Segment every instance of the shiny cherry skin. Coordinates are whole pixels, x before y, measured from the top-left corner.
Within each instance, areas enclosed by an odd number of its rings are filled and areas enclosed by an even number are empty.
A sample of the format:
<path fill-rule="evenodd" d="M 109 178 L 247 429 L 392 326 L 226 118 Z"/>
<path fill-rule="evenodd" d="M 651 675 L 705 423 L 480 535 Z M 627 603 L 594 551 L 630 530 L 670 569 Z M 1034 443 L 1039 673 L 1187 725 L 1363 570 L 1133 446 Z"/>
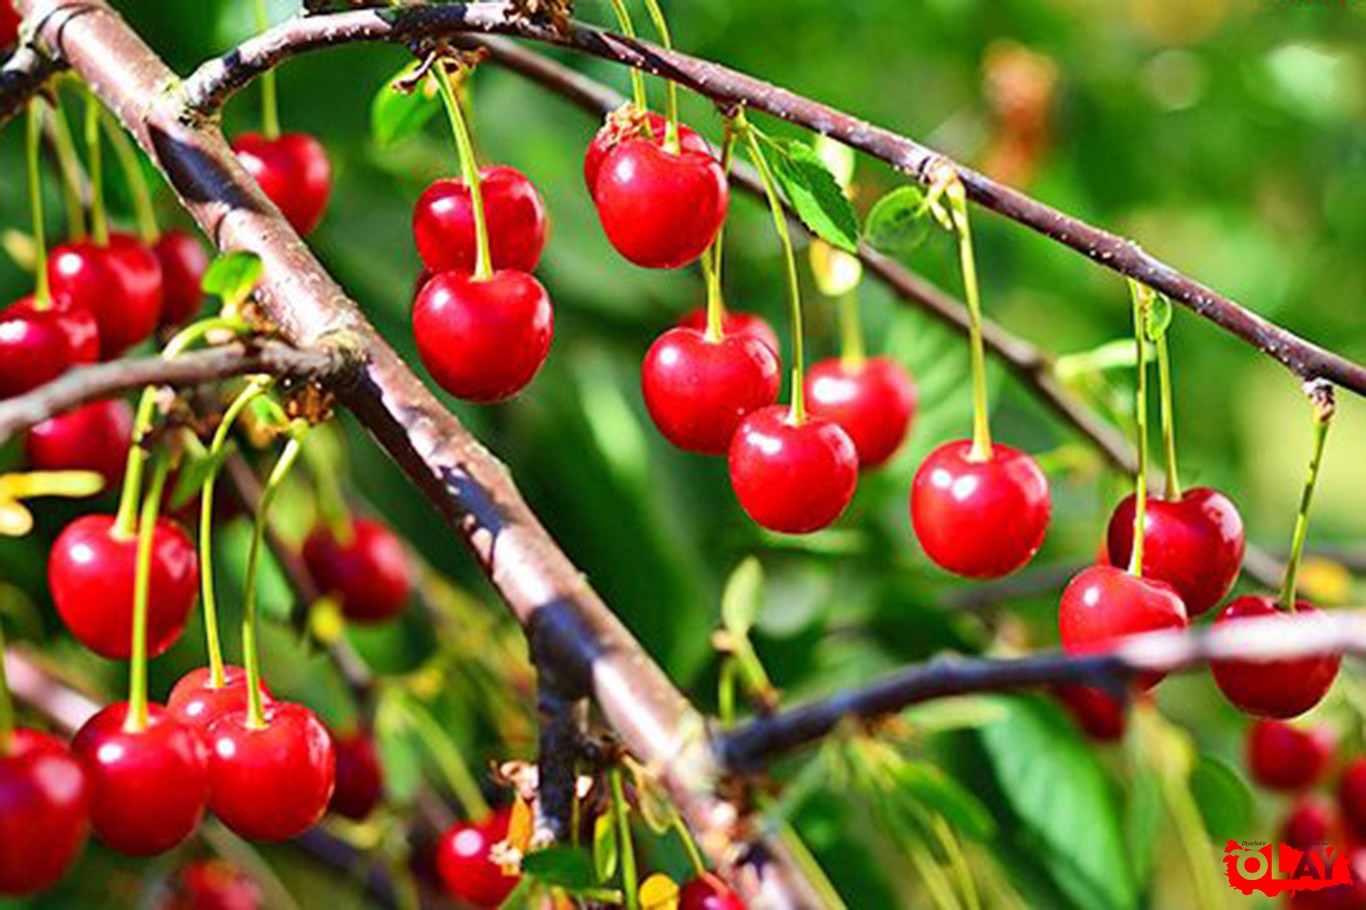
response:
<path fill-rule="evenodd" d="M 1114 566 L 1096 565 L 1082 570 L 1071 581 L 1062 595 L 1059 614 L 1061 644 L 1068 653 L 1085 653 L 1105 650 L 1116 645 L 1128 636 L 1156 631 L 1186 628 L 1189 622 L 1177 591 L 1164 582 L 1138 577 Z M 1135 681 L 1140 688 L 1149 688 L 1162 678 L 1162 674 L 1146 674 Z"/>
<path fill-rule="evenodd" d="M 493 403 L 513 396 L 531 381 L 547 357 L 554 330 L 553 308 L 545 289 L 528 273 L 502 269 L 483 282 L 461 272 L 438 273 L 424 285 L 415 302 L 413 313 L 414 334 L 421 359 L 439 386 L 456 397 L 479 403 Z"/>
<path fill-rule="evenodd" d="M 1124 702 L 1095 687 L 1080 685 L 1064 685 L 1056 688 L 1055 694 L 1079 727 L 1092 740 L 1105 743 L 1117 742 L 1123 738 L 1127 725 L 1127 710 Z"/>
<path fill-rule="evenodd" d="M 728 453 L 729 471 L 733 488 L 744 511 L 763 528 L 790 534 L 809 533 L 828 526 L 844 512 L 856 490 L 858 471 L 857 455 L 850 437 L 837 424 L 810 416 L 800 425 L 792 423 L 789 406 L 774 405 L 749 413 L 737 428 Z"/>
<path fill-rule="evenodd" d="M 132 406 L 120 399 L 92 401 L 66 413 L 34 425 L 25 435 L 25 450 L 28 463 L 34 470 L 85 470 L 97 472 L 104 478 L 106 491 L 118 488 L 125 469 L 133 427 Z"/>
<path fill-rule="evenodd" d="M 114 515 L 87 515 L 72 521 L 57 538 L 49 555 L 48 570 L 49 584 L 57 610 L 74 637 L 97 654 L 113 659 L 128 659 L 132 651 L 132 625 L 137 542 L 136 534 L 124 539 L 114 533 Z M 182 529 L 173 522 L 160 518 L 154 530 L 147 621 L 147 654 L 154 657 L 166 651 L 182 632 L 198 592 L 199 570 L 195 547 Z"/>
<path fill-rule="evenodd" d="M 382 522 L 368 518 L 354 518 L 351 522 L 352 537 L 348 543 L 338 540 L 326 524 L 318 524 L 306 539 L 303 549 L 304 560 L 319 589 L 340 596 L 342 614 L 353 621 L 368 624 L 386 621 L 400 613 L 410 597 L 414 583 L 414 569 L 403 542 Z"/>
<path fill-rule="evenodd" d="M 875 357 L 859 363 L 848 363 L 838 358 L 820 361 L 807 371 L 805 380 L 806 398 L 810 412 L 840 425 L 854 442 L 862 470 L 874 468 L 887 462 L 901 445 L 910 429 L 917 402 L 916 388 L 910 374 L 896 362 L 886 357 Z"/>
<path fill-rule="evenodd" d="M 157 905 L 157 910 L 263 910 L 266 906 L 262 891 L 253 879 L 222 860 L 201 860 L 186 864 L 173 879 L 163 902 Z"/>
<path fill-rule="evenodd" d="M 55 247 L 49 254 L 48 271 L 53 298 L 62 305 L 85 310 L 92 314 L 98 326 L 99 351 L 101 359 L 110 359 L 151 336 L 160 322 L 163 305 L 163 278 L 160 265 L 152 250 L 134 236 L 122 233 L 110 233 L 108 245 L 100 246 L 87 239 Z"/>
<path fill-rule="evenodd" d="M 173 719 L 160 705 L 150 705 L 147 727 L 133 732 L 125 727 L 130 706 L 125 702 L 108 706 L 90 718 L 73 739 L 71 749 L 84 768 L 91 790 L 91 822 L 97 837 L 110 848 L 126 855 L 141 856 L 163 853 L 183 842 L 197 829 L 209 798 L 208 755 L 200 734 Z"/>
<path fill-rule="evenodd" d="M 1291 659 L 1266 661 L 1238 660 L 1211 660 L 1210 667 L 1216 683 L 1229 701 L 1249 714 L 1284 719 L 1297 716 L 1317 705 L 1335 681 L 1341 662 L 1341 653 Z M 1215 619 L 1215 628 L 1251 618 L 1279 618 L 1289 625 L 1293 615 L 1279 609 L 1274 596 L 1244 596 L 1233 599 Z M 1303 601 L 1297 601 L 1297 614 L 1312 615 L 1320 611 Z"/>
<path fill-rule="evenodd" d="M 508 836 L 510 813 L 500 809 L 481 823 L 455 823 L 441 835 L 436 848 L 436 861 L 438 873 L 447 893 L 459 900 L 479 908 L 495 908 L 501 905 L 518 884 L 519 876 L 504 874 L 502 867 L 493 862 L 490 855 L 491 848 Z"/>
<path fill-rule="evenodd" d="M 664 332 L 648 350 L 641 369 L 641 386 L 647 409 L 662 435 L 680 449 L 707 454 L 726 453 L 736 430 L 747 414 L 775 403 L 781 381 L 779 360 L 767 345 L 752 334 L 732 334 L 712 342 L 702 330 L 677 327 Z"/>
<path fill-rule="evenodd" d="M 345 736 L 334 736 L 336 759 L 336 784 L 329 806 L 332 811 L 352 820 L 361 821 L 369 816 L 384 799 L 384 776 L 373 736 L 368 730 L 359 729 Z"/>
<path fill-rule="evenodd" d="M 258 729 L 249 726 L 247 712 L 234 712 L 221 717 L 210 729 L 208 737 L 210 752 L 211 808 L 228 827 L 245 839 L 262 842 L 279 842 L 293 838 L 315 825 L 326 811 L 335 786 L 335 752 L 331 734 L 312 711 L 295 703 L 277 702 L 265 707 L 265 727 Z"/>
<path fill-rule="evenodd" d="M 649 268 L 678 268 L 697 260 L 714 240 L 727 214 L 729 194 L 726 178 L 718 162 L 709 154 L 685 149 L 674 155 L 649 140 L 631 139 L 617 145 L 605 156 L 598 176 L 594 196 L 600 221 L 608 238 L 618 252 L 634 264 Z"/>
<path fill-rule="evenodd" d="M 205 736 L 216 721 L 227 714 L 247 709 L 248 698 L 247 673 L 242 667 L 224 666 L 224 681 L 222 686 L 214 686 L 211 669 L 207 667 L 198 668 L 189 672 L 178 681 L 171 691 L 166 707 L 169 714 L 181 723 Z M 262 681 L 261 690 L 264 703 L 270 704 L 273 700 L 268 689 Z"/>
<path fill-rule="evenodd" d="M 493 166 L 480 169 L 481 189 L 493 268 L 532 272 L 538 264 L 547 238 L 547 217 L 544 202 L 531 181 L 517 169 L 506 166 Z M 428 186 L 415 204 L 412 225 L 417 248 L 426 267 L 434 273 L 448 271 L 475 272 L 477 258 L 474 214 L 470 191 L 463 179 L 441 179 Z"/>
<path fill-rule="evenodd" d="M 769 347 L 777 357 L 781 358 L 781 347 L 777 334 L 769 323 L 760 316 L 750 313 L 727 309 L 722 316 L 722 330 L 724 335 L 747 334 L 755 336 Z M 705 331 L 707 326 L 706 307 L 699 307 L 685 314 L 678 322 L 677 326 Z"/>
<path fill-rule="evenodd" d="M 1247 763 L 1253 778 L 1261 785 L 1269 789 L 1293 792 L 1309 788 L 1319 780 L 1329 765 L 1336 745 L 1336 738 L 1328 727 L 1300 728 L 1275 719 L 1262 719 L 1255 722 L 1249 731 L 1247 743 Z"/>
<path fill-rule="evenodd" d="M 1213 489 L 1203 487 L 1188 489 L 1177 501 L 1148 496 L 1145 520 L 1143 575 L 1165 581 L 1177 589 L 1191 616 L 1202 614 L 1223 600 L 1238 577 L 1245 548 L 1244 528 L 1240 514 L 1230 499 Z M 1127 565 L 1132 551 L 1135 499 L 1132 493 L 1118 505 L 1109 523 L 1107 539 L 1110 561 L 1116 565 Z"/>
<path fill-rule="evenodd" d="M 1335 808 L 1329 800 L 1316 794 L 1304 794 L 1296 799 L 1282 826 L 1280 833 L 1281 842 L 1297 846 L 1301 845 L 1330 843 L 1337 840 L 1340 823 Z"/>
<path fill-rule="evenodd" d="M 1338 804 L 1344 821 L 1353 836 L 1359 840 L 1366 840 L 1366 757 L 1355 759 L 1344 771 L 1337 790 Z"/>
<path fill-rule="evenodd" d="M 62 878 L 83 850 L 89 827 L 89 789 L 83 769 L 64 744 L 52 736 L 26 729 L 15 729 L 7 752 L 0 754 L 0 845 L 0 897 L 18 897 L 46 890 Z"/>
<path fill-rule="evenodd" d="M 978 461 L 971 457 L 972 442 L 965 440 L 946 443 L 933 450 L 918 469 L 911 487 L 910 510 L 913 527 L 925 554 L 943 569 L 965 577 L 981 579 L 1002 577 L 1020 568 L 1031 560 L 1044 540 L 1051 511 L 1048 481 L 1034 459 L 1005 445 L 994 444 L 989 458 Z"/>
<path fill-rule="evenodd" d="M 163 233 L 151 248 L 161 268 L 163 285 L 163 303 L 161 321 L 162 326 L 176 326 L 189 321 L 201 310 L 204 298 L 202 280 L 210 261 L 204 246 L 194 237 L 182 231 L 171 230 Z"/>
<path fill-rule="evenodd" d="M 746 906 L 740 896 L 714 875 L 705 873 L 688 882 L 681 890 L 679 902 L 679 910 L 745 910 Z"/>
<path fill-rule="evenodd" d="M 0 399 L 16 396 L 55 379 L 72 366 L 96 362 L 99 353 L 98 327 L 94 317 L 85 309 L 67 306 L 59 302 L 45 309 L 36 308 L 33 298 L 24 298 L 0 311 L 0 362 L 5 365 L 0 371 Z"/>
<path fill-rule="evenodd" d="M 332 184 L 331 166 L 323 146 L 311 135 L 299 132 L 286 132 L 273 139 L 253 133 L 242 134 L 233 142 L 232 147 L 240 163 L 300 235 L 307 235 L 316 227 L 326 208 Z"/>
<path fill-rule="evenodd" d="M 639 139 L 653 142 L 662 147 L 666 139 L 667 119 L 654 111 L 645 116 L 649 127 L 648 135 L 644 129 L 631 130 L 628 125 L 615 122 L 611 118 L 597 133 L 587 149 L 584 161 L 584 179 L 590 195 L 594 195 L 597 179 L 603 162 L 607 155 L 615 146 L 628 139 Z M 681 122 L 678 126 L 680 149 L 711 155 L 711 150 L 703 136 Z"/>

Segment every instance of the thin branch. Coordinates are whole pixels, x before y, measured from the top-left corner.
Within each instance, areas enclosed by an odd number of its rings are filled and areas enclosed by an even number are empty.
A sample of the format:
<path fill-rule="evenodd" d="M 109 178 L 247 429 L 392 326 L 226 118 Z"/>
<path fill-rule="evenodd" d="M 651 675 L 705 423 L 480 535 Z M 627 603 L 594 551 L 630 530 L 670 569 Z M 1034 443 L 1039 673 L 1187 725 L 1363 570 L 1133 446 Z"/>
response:
<path fill-rule="evenodd" d="M 42 90 L 48 79 L 62 69 L 62 65 L 49 57 L 39 54 L 26 47 L 20 47 L 0 66 L 0 125 L 18 114 L 32 97 Z"/>

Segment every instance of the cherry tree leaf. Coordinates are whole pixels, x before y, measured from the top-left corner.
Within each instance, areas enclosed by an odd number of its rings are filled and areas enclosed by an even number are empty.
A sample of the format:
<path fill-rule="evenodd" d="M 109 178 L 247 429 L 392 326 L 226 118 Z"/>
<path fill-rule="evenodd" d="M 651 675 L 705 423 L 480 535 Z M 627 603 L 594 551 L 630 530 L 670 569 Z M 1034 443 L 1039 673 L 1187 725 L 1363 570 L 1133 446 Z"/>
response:
<path fill-rule="evenodd" d="M 386 148 L 418 131 L 441 110 L 441 104 L 436 83 L 429 77 L 424 78 L 410 91 L 395 85 L 411 78 L 421 63 L 415 61 L 406 66 L 385 83 L 375 95 L 371 105 L 371 130 L 376 144 L 381 148 Z"/>
<path fill-rule="evenodd" d="M 595 884 L 595 874 L 593 864 L 585 851 L 575 848 L 554 847 L 530 853 L 523 859 L 521 872 L 547 885 L 566 889 L 572 892 L 592 888 Z"/>
<path fill-rule="evenodd" d="M 757 620 L 762 602 L 763 570 L 758 560 L 751 556 L 745 558 L 731 574 L 727 581 L 722 595 L 721 612 L 723 626 L 734 636 L 742 638 L 746 636 Z"/>
<path fill-rule="evenodd" d="M 859 230 L 857 215 L 836 178 L 816 151 L 808 144 L 794 140 L 768 137 L 769 146 L 779 154 L 769 156 L 773 173 L 784 194 L 802 222 L 817 236 L 834 246 L 851 253 L 857 250 Z"/>
<path fill-rule="evenodd" d="M 870 245 L 883 252 L 896 253 L 909 251 L 923 243 L 930 233 L 930 219 L 924 206 L 925 196 L 920 187 L 907 185 L 893 190 L 883 196 L 873 207 L 868 216 L 865 228 L 865 238 Z"/>
<path fill-rule="evenodd" d="M 1144 329 L 1144 333 L 1150 342 L 1158 342 L 1165 334 L 1173 320 L 1173 307 L 1169 299 L 1161 294 L 1153 294 L 1147 311 Z"/>
<path fill-rule="evenodd" d="M 209 265 L 202 280 L 202 290 L 207 294 L 219 297 L 228 303 L 237 303 L 245 300 L 251 293 L 260 279 L 263 267 L 259 255 L 243 251 L 233 251 L 219 255 Z"/>

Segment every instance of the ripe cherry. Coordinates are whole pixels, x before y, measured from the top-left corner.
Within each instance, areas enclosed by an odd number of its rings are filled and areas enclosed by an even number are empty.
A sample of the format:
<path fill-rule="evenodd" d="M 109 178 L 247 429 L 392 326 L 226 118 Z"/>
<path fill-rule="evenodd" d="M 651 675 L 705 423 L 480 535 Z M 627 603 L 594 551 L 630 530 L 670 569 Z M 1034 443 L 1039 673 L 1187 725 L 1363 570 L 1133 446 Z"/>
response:
<path fill-rule="evenodd" d="M 306 539 L 303 550 L 304 561 L 321 591 L 340 595 L 342 613 L 348 618 L 359 623 L 377 623 L 390 619 L 400 612 L 408 601 L 414 582 L 413 567 L 402 541 L 383 523 L 369 518 L 354 518 L 351 523 L 352 539 L 345 543 L 337 539 L 325 524 L 318 524 Z"/>
<path fill-rule="evenodd" d="M 793 424 L 788 406 L 774 405 L 750 413 L 736 430 L 728 453 L 732 486 L 743 509 L 754 521 L 767 529 L 791 534 L 808 533 L 827 526 L 841 515 L 851 500 L 857 484 L 857 454 L 847 433 L 834 423 L 810 416 L 800 424 Z"/>
<path fill-rule="evenodd" d="M 88 830 L 89 789 L 81 764 L 70 755 L 65 745 L 53 737 L 27 729 L 15 729 L 6 752 L 0 752 L 0 845 L 0 896 L 17 897 L 45 890 L 62 878 L 84 848 Z"/>
<path fill-rule="evenodd" d="M 1217 684 L 1229 701 L 1246 712 L 1266 717 L 1289 718 L 1306 712 L 1320 701 L 1336 679 L 1341 661 L 1341 654 L 1325 654 L 1291 659 L 1263 661 L 1223 659 L 1210 661 L 1210 667 Z M 1260 618 L 1279 619 L 1289 625 L 1293 620 L 1292 614 L 1281 611 L 1272 596 L 1244 596 L 1233 599 L 1214 620 L 1216 629 L 1246 619 Z M 1303 601 L 1298 601 L 1296 615 L 1314 615 L 1320 611 Z"/>
<path fill-rule="evenodd" d="M 1339 807 L 1343 818 L 1353 836 L 1359 840 L 1366 840 L 1366 758 L 1357 758 L 1348 766 L 1341 779 L 1338 790 Z"/>
<path fill-rule="evenodd" d="M 1296 846 L 1330 843 L 1337 839 L 1339 824 L 1336 811 L 1330 801 L 1316 794 L 1306 794 L 1297 798 L 1283 824 L 1280 836 L 1282 842 Z"/>
<path fill-rule="evenodd" d="M 308 133 L 289 132 L 272 139 L 253 133 L 243 134 L 234 141 L 232 146 L 240 163 L 300 235 L 306 235 L 314 229 L 324 213 L 331 190 L 331 167 L 323 146 Z"/>
<path fill-rule="evenodd" d="M 1166 629 L 1184 629 L 1189 622 L 1177 591 L 1164 582 L 1139 577 L 1113 566 L 1096 565 L 1084 569 L 1073 578 L 1064 592 L 1060 603 L 1059 622 L 1062 647 L 1070 653 L 1085 653 L 1105 650 L 1115 646 L 1128 636 Z M 1138 687 L 1149 688 L 1160 680 L 1163 674 L 1147 674 L 1135 680 Z"/>
<path fill-rule="evenodd" d="M 767 321 L 755 314 L 727 309 L 722 317 L 722 330 L 724 335 L 749 334 L 764 342 L 776 356 L 781 357 L 781 347 L 777 334 Z M 706 307 L 699 307 L 685 314 L 678 322 L 678 326 L 705 331 L 707 324 Z"/>
<path fill-rule="evenodd" d="M 482 199 L 493 268 L 532 272 L 538 264 L 546 242 L 547 222 L 545 205 L 531 181 L 517 169 L 505 166 L 493 166 L 480 169 Z M 476 244 L 474 210 L 469 188 L 463 179 L 442 179 L 431 184 L 418 199 L 412 218 L 413 233 L 419 253 L 427 268 L 434 272 L 455 271 L 473 273 L 476 267 Z"/>
<path fill-rule="evenodd" d="M 21 20 L 19 15 L 13 6 L 11 0 L 0 0 L 0 48 L 6 48 L 17 43 L 18 31 Z"/>
<path fill-rule="evenodd" d="M 1080 685 L 1061 685 L 1054 692 L 1077 724 L 1090 739 L 1106 743 L 1115 742 L 1123 738 L 1127 724 L 1127 710 L 1124 702 L 1095 687 Z"/>
<path fill-rule="evenodd" d="M 553 335 L 554 315 L 546 290 L 529 273 L 503 269 L 482 282 L 457 271 L 441 273 L 429 280 L 418 294 L 413 311 L 414 332 L 421 359 L 437 383 L 453 396 L 480 403 L 494 403 L 516 394 L 529 383 L 546 359 Z"/>
<path fill-rule="evenodd" d="M 637 265 L 650 268 L 677 268 L 695 261 L 711 245 L 727 214 L 729 192 L 725 176 L 719 164 L 710 154 L 686 149 L 674 154 L 645 139 L 630 139 L 615 146 L 603 160 L 594 195 L 600 220 L 610 242 L 624 257 Z"/>
<path fill-rule="evenodd" d="M 913 527 L 925 554 L 939 566 L 961 576 L 984 579 L 1004 576 L 1027 564 L 1043 543 L 1050 515 L 1050 495 L 1046 477 L 1033 458 L 1004 445 L 995 444 L 986 460 L 973 460 L 970 440 L 943 443 L 927 457 L 915 474 L 909 502 Z"/>
<path fill-rule="evenodd" d="M 336 754 L 336 786 L 330 802 L 330 810 L 350 819 L 360 821 L 368 817 L 384 799 L 384 776 L 372 734 L 368 730 L 359 729 L 347 735 L 333 737 Z"/>
<path fill-rule="evenodd" d="M 156 255 L 137 238 L 127 234 L 110 233 L 108 245 L 101 246 L 85 239 L 54 248 L 48 257 L 48 273 L 53 297 L 60 305 L 88 311 L 97 322 L 100 357 L 109 359 L 151 336 L 159 323 L 163 306 L 163 276 Z"/>
<path fill-rule="evenodd" d="M 207 754 L 199 734 L 175 720 L 160 705 L 150 705 L 147 727 L 131 731 L 127 725 L 130 705 L 125 702 L 108 706 L 89 719 L 72 740 L 72 753 L 81 761 L 91 787 L 91 820 L 96 835 L 110 848 L 128 855 L 142 856 L 165 852 L 187 839 L 197 827 L 205 809 L 209 793 Z"/>
<path fill-rule="evenodd" d="M 178 681 L 171 691 L 166 708 L 169 714 L 183 724 L 203 734 L 220 718 L 232 712 L 245 710 L 247 706 L 248 687 L 246 670 L 235 666 L 225 666 L 224 671 L 224 684 L 214 687 L 211 669 L 207 667 L 192 670 Z M 273 701 L 268 690 L 262 682 L 262 695 L 264 703 L 269 704 Z"/>
<path fill-rule="evenodd" d="M 1150 496 L 1147 501 L 1143 555 L 1143 575 L 1168 582 L 1177 589 L 1191 616 L 1199 615 L 1219 603 L 1229 592 L 1241 568 L 1245 542 L 1242 519 L 1232 501 L 1217 491 L 1203 487 L 1186 490 L 1178 501 Z M 1132 548 L 1135 498 L 1131 493 L 1117 507 L 1110 521 L 1107 536 L 1110 560 L 1116 565 L 1127 565 Z"/>
<path fill-rule="evenodd" d="M 490 853 L 492 847 L 507 838 L 511 814 L 502 809 L 481 823 L 456 823 L 446 830 L 439 839 L 436 850 L 437 869 L 446 891 L 457 899 L 481 908 L 498 908 L 518 884 L 519 876 L 504 874 L 502 867 L 493 862 Z"/>
<path fill-rule="evenodd" d="M 779 361 L 773 351 L 753 334 L 725 335 L 714 342 L 701 330 L 677 327 L 664 332 L 649 349 L 641 368 L 642 389 L 647 409 L 662 434 L 673 444 L 688 451 L 717 455 L 726 452 L 737 427 L 747 414 L 776 402 L 781 378 Z"/>
<path fill-rule="evenodd" d="M 161 320 L 162 326 L 174 326 L 188 321 L 200 311 L 203 301 L 202 281 L 210 260 L 202 244 L 195 238 L 184 232 L 172 230 L 164 232 L 152 248 L 162 271 L 163 301 Z"/>
<path fill-rule="evenodd" d="M 28 463 L 34 470 L 94 470 L 105 478 L 106 490 L 117 488 L 121 480 L 130 446 L 133 426 L 133 412 L 127 402 L 115 399 L 92 402 L 33 426 L 25 436 L 25 447 Z"/>
<path fill-rule="evenodd" d="M 745 910 L 746 906 L 741 897 L 713 874 L 703 873 L 686 884 L 680 892 L 679 910 Z"/>
<path fill-rule="evenodd" d="M 278 842 L 293 838 L 316 824 L 326 811 L 335 783 L 335 752 L 330 733 L 313 712 L 295 703 L 276 702 L 265 707 L 264 727 L 250 726 L 247 712 L 234 712 L 221 717 L 210 729 L 208 737 L 210 752 L 211 808 L 228 827 L 241 836 L 253 841 Z"/>
<path fill-rule="evenodd" d="M 163 902 L 157 905 L 158 910 L 262 910 L 266 905 L 261 889 L 252 878 L 222 860 L 202 860 L 187 864 L 175 877 Z"/>
<path fill-rule="evenodd" d="M 74 365 L 96 362 L 99 352 L 98 327 L 94 317 L 85 309 L 68 306 L 59 301 L 47 309 L 35 309 L 33 298 L 24 298 L 0 311 L 0 361 L 5 367 L 0 372 L 0 399 L 16 396 L 56 378 Z"/>
<path fill-rule="evenodd" d="M 58 612 L 75 638 L 99 655 L 114 659 L 127 659 L 132 653 L 132 625 L 137 542 L 136 534 L 125 538 L 115 533 L 115 518 L 109 515 L 91 515 L 78 518 L 65 528 L 53 545 L 48 562 L 49 584 Z M 181 634 L 198 592 L 198 559 L 193 544 L 179 526 L 161 518 L 154 529 L 147 620 L 147 655 L 156 657 L 168 649 Z"/>
<path fill-rule="evenodd" d="M 910 374 L 900 365 L 885 357 L 877 357 L 853 365 L 837 358 L 820 361 L 807 372 L 805 381 L 806 397 L 811 413 L 837 423 L 848 433 L 856 447 L 861 469 L 874 468 L 886 462 L 898 449 L 909 431 L 917 401 L 916 389 Z"/>
<path fill-rule="evenodd" d="M 598 176 L 605 157 L 618 144 L 628 139 L 649 140 L 662 147 L 666 139 L 667 119 L 654 111 L 646 114 L 650 134 L 640 128 L 641 120 L 637 118 L 616 119 L 609 115 L 608 121 L 597 133 L 587 149 L 584 161 L 584 178 L 590 195 L 594 194 Z M 680 123 L 678 129 L 681 149 L 710 155 L 711 150 L 705 139 L 690 127 Z"/>
<path fill-rule="evenodd" d="M 1254 779 L 1263 786 L 1273 790 L 1295 791 L 1309 788 L 1320 778 L 1330 762 L 1336 741 L 1332 731 L 1323 725 L 1305 730 L 1277 720 L 1262 719 L 1255 722 L 1249 732 L 1247 746 L 1248 765 Z"/>

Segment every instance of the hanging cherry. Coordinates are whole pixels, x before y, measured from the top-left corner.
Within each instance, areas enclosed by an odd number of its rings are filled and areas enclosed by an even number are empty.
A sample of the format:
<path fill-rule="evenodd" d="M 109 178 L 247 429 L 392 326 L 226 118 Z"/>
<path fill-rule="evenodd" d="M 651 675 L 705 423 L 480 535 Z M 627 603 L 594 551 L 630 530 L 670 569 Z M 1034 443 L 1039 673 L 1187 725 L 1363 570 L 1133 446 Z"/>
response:
<path fill-rule="evenodd" d="M 342 736 L 333 736 L 336 759 L 336 784 L 329 807 L 334 812 L 355 821 L 362 821 L 371 815 L 384 798 L 384 775 L 373 736 L 368 730 L 361 728 Z"/>
<path fill-rule="evenodd" d="M 1330 801 L 1316 794 L 1303 794 L 1296 799 L 1283 823 L 1280 835 L 1281 842 L 1302 848 L 1306 845 L 1327 844 L 1337 840 L 1338 830 L 1341 826 L 1335 808 Z"/>
<path fill-rule="evenodd" d="M 895 362 L 883 356 L 859 362 L 849 362 L 841 358 L 833 358 L 816 363 L 806 375 L 806 391 L 810 413 L 837 423 L 848 433 L 856 448 L 861 469 L 871 469 L 884 464 L 898 449 L 909 431 L 915 410 L 917 397 L 915 386 L 908 372 Z"/>
<path fill-rule="evenodd" d="M 202 281 L 209 264 L 209 257 L 202 244 L 194 237 L 184 232 L 172 230 L 161 234 L 151 248 L 161 268 L 163 296 L 161 326 L 176 326 L 188 321 L 200 311 L 203 301 Z"/>
<path fill-rule="evenodd" d="M 0 4 L 0 49 L 9 48 L 17 43 L 19 29 L 21 18 L 9 0 L 3 0 Z"/>
<path fill-rule="evenodd" d="M 0 845 L 0 897 L 21 897 L 45 890 L 61 880 L 83 850 L 89 827 L 89 788 L 81 764 L 69 754 L 67 747 L 52 736 L 26 729 L 7 731 L 8 741 L 0 733 Z M 0 698 L 8 698 L 8 693 L 0 690 Z"/>
<path fill-rule="evenodd" d="M 505 165 L 480 168 L 480 184 L 492 266 L 496 271 L 505 268 L 529 273 L 537 267 L 546 242 L 547 224 L 545 205 L 531 181 L 517 169 Z M 474 207 L 470 186 L 462 179 L 442 179 L 431 184 L 419 198 L 413 213 L 413 231 L 418 251 L 427 268 L 434 273 L 449 271 L 473 273 L 478 263 Z"/>
<path fill-rule="evenodd" d="M 93 315 L 97 324 L 101 358 L 110 359 L 151 336 L 160 322 L 163 307 L 162 272 L 156 256 L 136 236 L 111 232 L 105 245 L 93 240 L 76 241 L 53 248 L 48 260 L 48 273 L 53 296 L 62 306 L 85 310 Z"/>
<path fill-rule="evenodd" d="M 224 666 L 222 683 L 215 683 L 212 667 L 198 668 L 189 672 L 175 684 L 167 701 L 167 712 L 178 721 L 202 734 L 207 734 L 214 723 L 225 715 L 246 709 L 248 700 L 247 688 L 248 684 L 246 670 L 235 666 Z M 265 704 L 274 702 L 268 689 L 262 684 L 261 695 Z"/>
<path fill-rule="evenodd" d="M 382 522 L 368 518 L 349 519 L 348 540 L 341 540 L 326 523 L 319 523 L 309 535 L 303 547 L 303 556 L 310 573 L 321 591 L 338 595 L 342 612 L 347 618 L 360 623 L 376 623 L 388 620 L 400 613 L 411 595 L 414 583 L 414 570 L 402 541 Z"/>
<path fill-rule="evenodd" d="M 29 465 L 36 470 L 94 470 L 105 478 L 106 490 L 118 487 L 127 458 L 133 427 L 132 408 L 123 400 L 112 399 L 92 402 L 34 425 L 25 436 L 25 451 Z"/>
<path fill-rule="evenodd" d="M 605 159 L 616 146 L 627 140 L 642 140 L 651 142 L 663 148 L 667 133 L 667 118 L 653 111 L 642 116 L 639 108 L 630 105 L 608 115 L 604 124 L 595 135 L 584 156 L 584 179 L 590 195 L 595 195 L 597 180 Z M 680 123 L 678 127 L 679 146 L 683 150 L 708 155 L 712 152 L 705 139 L 693 129 Z"/>
<path fill-rule="evenodd" d="M 679 910 L 746 910 L 746 905 L 739 895 L 713 874 L 703 873 L 687 883 L 680 891 Z"/>
<path fill-rule="evenodd" d="M 324 148 L 316 138 L 304 132 L 287 132 L 272 137 L 255 133 L 246 133 L 236 138 L 231 146 L 242 166 L 300 235 L 306 236 L 317 226 L 326 208 L 331 190 L 331 166 Z"/>
<path fill-rule="evenodd" d="M 757 338 L 770 348 L 775 356 L 781 357 L 781 346 L 776 332 L 768 322 L 756 314 L 725 308 L 722 315 L 722 334 L 726 336 L 741 334 L 751 335 Z M 690 328 L 702 331 L 707 330 L 707 307 L 700 307 L 686 313 L 677 323 L 678 327 Z"/>
<path fill-rule="evenodd" d="M 1263 786 L 1273 790 L 1294 791 L 1303 790 L 1313 786 L 1327 769 L 1336 744 L 1336 738 L 1328 727 L 1299 728 L 1278 720 L 1263 719 L 1255 722 L 1249 730 L 1246 750 L 1248 767 L 1254 779 Z"/>
<path fill-rule="evenodd" d="M 499 810 L 481 823 L 455 823 L 441 835 L 436 848 L 436 861 L 438 873 L 446 891 L 456 899 L 481 908 L 499 908 L 518 884 L 519 876 L 506 874 L 491 856 L 492 847 L 508 837 L 510 814 L 507 810 Z"/>

